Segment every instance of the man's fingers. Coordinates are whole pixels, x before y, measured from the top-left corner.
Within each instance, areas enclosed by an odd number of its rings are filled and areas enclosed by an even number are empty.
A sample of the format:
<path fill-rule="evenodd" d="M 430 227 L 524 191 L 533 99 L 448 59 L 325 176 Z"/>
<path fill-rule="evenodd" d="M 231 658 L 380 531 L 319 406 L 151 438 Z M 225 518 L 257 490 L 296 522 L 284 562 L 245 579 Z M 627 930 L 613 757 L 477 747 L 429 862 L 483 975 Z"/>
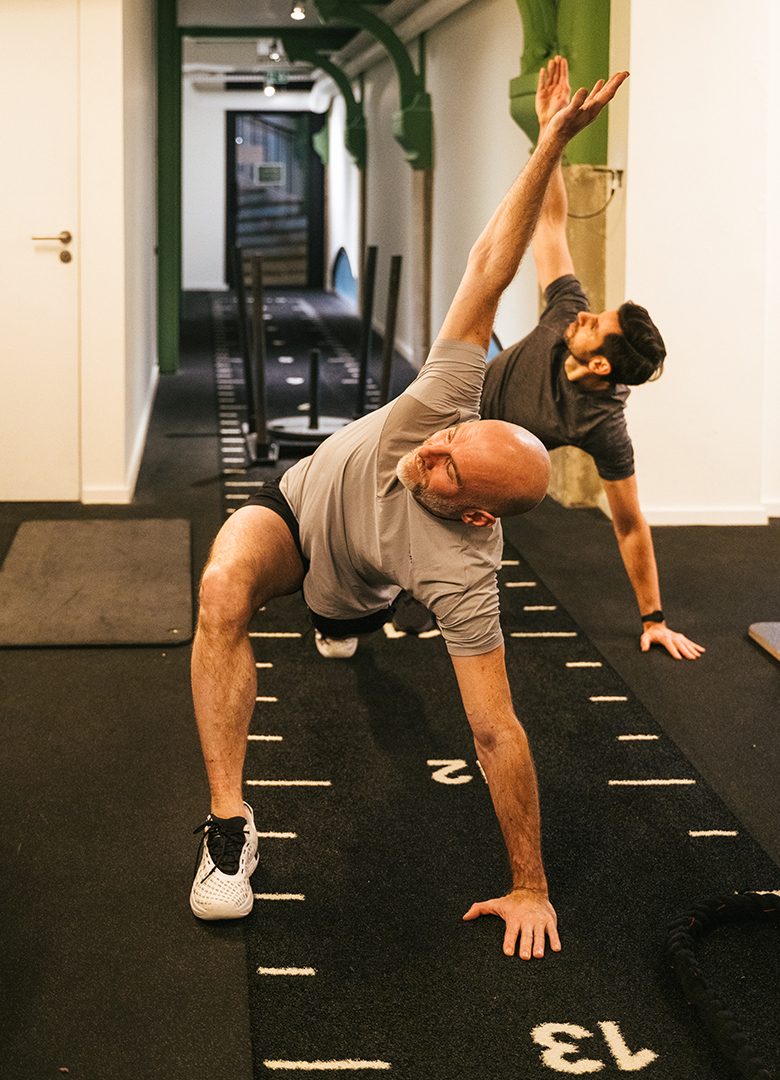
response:
<path fill-rule="evenodd" d="M 649 634 L 645 632 L 641 636 L 640 641 L 640 645 L 641 651 L 645 652 L 649 651 L 651 646 L 651 642 Z"/>
<path fill-rule="evenodd" d="M 683 659 L 673 639 L 666 639 L 663 643 L 667 649 L 668 652 L 677 660 Z"/>
<path fill-rule="evenodd" d="M 532 950 L 533 939 L 534 933 L 532 924 L 526 923 L 522 927 L 520 939 L 520 955 L 522 959 L 530 959 Z"/>
<path fill-rule="evenodd" d="M 546 932 L 545 923 L 541 922 L 534 927 L 534 936 L 533 955 L 539 958 L 544 957 Z"/>
<path fill-rule="evenodd" d="M 517 939 L 519 928 L 518 924 L 514 922 L 507 922 L 506 927 L 503 944 L 503 950 L 505 955 L 512 956 L 516 953 Z"/>
<path fill-rule="evenodd" d="M 463 915 L 463 920 L 472 920 L 484 914 L 488 913 L 489 909 L 487 903 L 482 902 L 472 904 L 471 908 Z"/>
<path fill-rule="evenodd" d="M 561 946 L 560 939 L 558 934 L 557 927 L 554 921 L 550 920 L 547 925 L 547 931 L 552 951 L 561 951 Z"/>
<path fill-rule="evenodd" d="M 539 73 L 538 88 L 540 90 L 545 90 L 547 86 L 547 69 L 543 66 L 542 66 Z"/>

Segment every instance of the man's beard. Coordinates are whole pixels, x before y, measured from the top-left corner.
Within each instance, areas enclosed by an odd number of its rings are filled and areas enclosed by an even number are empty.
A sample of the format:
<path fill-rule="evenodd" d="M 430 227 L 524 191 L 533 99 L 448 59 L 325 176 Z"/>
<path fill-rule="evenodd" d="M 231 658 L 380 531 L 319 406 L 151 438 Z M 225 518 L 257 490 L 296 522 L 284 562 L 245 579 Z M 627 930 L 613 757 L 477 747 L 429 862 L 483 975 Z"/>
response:
<path fill-rule="evenodd" d="M 396 468 L 396 475 L 403 485 L 421 505 L 435 515 L 450 520 L 456 520 L 460 518 L 460 512 L 453 502 L 429 492 L 423 480 L 423 474 L 417 462 L 415 450 L 406 453 L 398 462 Z"/>

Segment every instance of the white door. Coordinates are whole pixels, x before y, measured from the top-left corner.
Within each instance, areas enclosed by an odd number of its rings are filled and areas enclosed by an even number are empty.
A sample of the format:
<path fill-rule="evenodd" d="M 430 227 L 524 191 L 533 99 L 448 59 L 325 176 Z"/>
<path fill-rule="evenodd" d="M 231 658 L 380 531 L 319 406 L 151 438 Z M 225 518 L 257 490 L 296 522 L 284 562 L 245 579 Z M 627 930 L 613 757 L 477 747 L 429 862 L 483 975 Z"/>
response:
<path fill-rule="evenodd" d="M 0 471 L 0 501 L 45 501 L 78 500 L 80 495 L 79 418 L 79 229 L 78 214 L 78 0 L 1 0 L 0 5 L 0 128 L 3 150 L 0 171 Z M 65 245 L 57 236 L 68 231 L 73 239 Z M 71 261 L 60 261 L 65 252 Z"/>

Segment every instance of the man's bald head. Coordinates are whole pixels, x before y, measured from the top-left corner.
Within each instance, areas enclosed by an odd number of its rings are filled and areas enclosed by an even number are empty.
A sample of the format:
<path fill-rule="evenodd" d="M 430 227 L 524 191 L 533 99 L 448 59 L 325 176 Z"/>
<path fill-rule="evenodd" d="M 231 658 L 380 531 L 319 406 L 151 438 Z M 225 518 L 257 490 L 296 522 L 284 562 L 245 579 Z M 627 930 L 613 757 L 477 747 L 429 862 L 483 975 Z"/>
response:
<path fill-rule="evenodd" d="M 449 519 L 462 519 L 474 525 L 491 524 L 493 518 L 526 512 L 538 504 L 546 494 L 550 473 L 549 455 L 540 441 L 530 432 L 520 426 L 497 420 L 471 421 L 438 432 L 404 456 L 397 467 L 397 475 L 419 502 L 433 513 Z"/>

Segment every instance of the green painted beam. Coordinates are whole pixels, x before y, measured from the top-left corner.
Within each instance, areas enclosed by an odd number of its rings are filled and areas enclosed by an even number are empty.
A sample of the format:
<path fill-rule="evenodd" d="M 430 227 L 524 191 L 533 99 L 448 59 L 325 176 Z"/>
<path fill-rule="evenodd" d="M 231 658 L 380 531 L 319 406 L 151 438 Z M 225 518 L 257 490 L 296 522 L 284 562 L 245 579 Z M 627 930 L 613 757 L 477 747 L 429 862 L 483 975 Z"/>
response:
<path fill-rule="evenodd" d="M 362 0 L 314 0 L 318 11 L 324 22 L 345 21 L 357 25 L 368 32 L 382 45 L 396 69 L 399 85 L 400 108 L 392 117 L 392 128 L 394 137 L 404 150 L 405 156 L 413 169 L 426 169 L 432 167 L 433 153 L 433 122 L 430 95 L 425 91 L 424 78 L 416 72 L 405 46 L 392 29 L 374 12 L 367 10 Z"/>
<path fill-rule="evenodd" d="M 157 0 L 157 143 L 158 165 L 157 196 L 158 223 L 157 230 L 158 261 L 157 314 L 158 360 L 161 373 L 170 374 L 178 371 L 181 290 L 181 41 L 177 26 L 177 0 Z"/>
<path fill-rule="evenodd" d="M 523 25 L 524 48 L 521 60 L 521 74 L 510 81 L 510 111 L 513 118 L 534 144 L 538 138 L 539 131 L 534 106 L 534 97 L 540 67 L 558 53 L 568 60 L 572 90 L 582 86 L 590 87 L 600 78 L 609 76 L 610 0 L 516 0 Z M 569 163 L 603 165 L 607 163 L 607 142 L 608 126 L 606 109 L 596 122 L 578 135 L 569 145 L 566 156 Z"/>
<path fill-rule="evenodd" d="M 345 146 L 359 169 L 365 169 L 367 154 L 367 143 L 366 124 L 362 103 L 357 101 L 353 93 L 351 81 L 341 68 L 326 56 L 300 39 L 288 38 L 287 33 L 282 33 L 281 40 L 287 57 L 292 61 L 308 62 L 326 72 L 336 83 L 345 101 L 346 113 Z M 323 145 L 324 136 L 320 136 L 315 148 L 322 158 L 319 147 Z"/>

